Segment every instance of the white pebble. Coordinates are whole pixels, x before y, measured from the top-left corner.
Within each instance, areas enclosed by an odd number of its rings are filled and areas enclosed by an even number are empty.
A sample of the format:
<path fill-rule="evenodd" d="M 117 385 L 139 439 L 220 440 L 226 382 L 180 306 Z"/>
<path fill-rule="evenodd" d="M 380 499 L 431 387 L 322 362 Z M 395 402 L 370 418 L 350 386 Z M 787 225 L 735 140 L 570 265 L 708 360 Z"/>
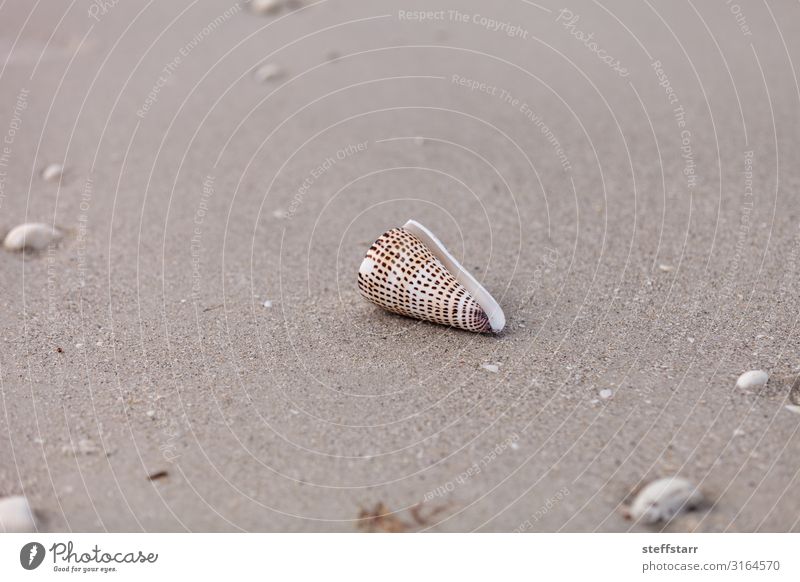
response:
<path fill-rule="evenodd" d="M 606 400 L 610 399 L 613 395 L 613 390 L 607 388 L 599 391 L 599 395 L 601 399 Z"/>
<path fill-rule="evenodd" d="M 90 439 L 81 439 L 78 444 L 78 450 L 83 454 L 89 455 L 97 453 L 99 449 L 95 443 Z"/>
<path fill-rule="evenodd" d="M 29 504 L 26 498 L 22 496 L 12 496 L 0 499 L 0 532 L 9 533 L 28 533 L 36 531 L 36 524 L 34 516 Z"/>
<path fill-rule="evenodd" d="M 46 166 L 42 172 L 41 177 L 45 180 L 50 182 L 54 182 L 59 180 L 63 174 L 64 168 L 62 165 L 53 163 Z"/>
<path fill-rule="evenodd" d="M 766 371 L 760 370 L 751 370 L 740 375 L 736 383 L 736 387 L 740 389 L 750 389 L 759 388 L 765 385 L 769 379 L 769 375 Z"/>
<path fill-rule="evenodd" d="M 647 524 L 656 523 L 660 521 L 669 521 L 681 512 L 695 508 L 703 502 L 703 496 L 689 480 L 676 476 L 656 480 L 650 483 L 639 492 L 629 510 L 630 516 L 633 520 Z"/>
<path fill-rule="evenodd" d="M 253 74 L 256 81 L 262 83 L 282 77 L 284 73 L 283 69 L 275 63 L 267 63 L 262 65 L 255 70 Z"/>
<path fill-rule="evenodd" d="M 278 12 L 283 6 L 283 0 L 250 0 L 250 10 L 256 14 L 264 15 Z"/>
<path fill-rule="evenodd" d="M 156 414 L 154 410 L 149 410 L 148 412 L 147 410 L 146 416 L 150 419 L 154 419 Z"/>
<path fill-rule="evenodd" d="M 785 407 L 787 410 L 796 414 L 800 414 L 800 406 L 796 405 L 786 405 Z"/>
<path fill-rule="evenodd" d="M 24 223 L 13 228 L 6 236 L 3 244 L 6 249 L 12 251 L 32 250 L 36 251 L 44 249 L 61 237 L 61 232 L 49 225 L 41 223 Z"/>
<path fill-rule="evenodd" d="M 672 272 L 675 268 L 671 265 L 665 264 L 661 264 L 660 263 L 659 268 L 662 272 Z"/>
<path fill-rule="evenodd" d="M 263 307 L 267 308 L 271 308 L 273 306 L 273 302 L 270 300 L 265 300 L 263 303 Z"/>
<path fill-rule="evenodd" d="M 495 364 L 483 363 L 485 364 L 481 364 L 481 368 L 489 372 L 494 373 L 498 373 L 499 369 L 499 365 Z"/>

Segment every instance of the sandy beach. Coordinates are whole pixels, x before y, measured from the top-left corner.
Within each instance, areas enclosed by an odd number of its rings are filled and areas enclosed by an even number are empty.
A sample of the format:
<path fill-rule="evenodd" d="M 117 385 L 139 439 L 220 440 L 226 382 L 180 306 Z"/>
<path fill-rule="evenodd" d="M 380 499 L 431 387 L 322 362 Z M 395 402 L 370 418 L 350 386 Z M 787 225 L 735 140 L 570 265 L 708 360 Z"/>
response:
<path fill-rule="evenodd" d="M 696 531 L 711 532 L 800 531 L 800 419 L 791 388 L 800 374 L 800 83 L 800 5 L 796 2 L 526 2 L 335 0 L 293 2 L 265 15 L 230 0 L 28 2 L 0 2 L 0 236 L 26 221 L 56 226 L 64 237 L 41 252 L 0 252 L 0 496 L 25 495 L 42 531 Z M 499 301 L 508 322 L 501 335 L 469 333 L 387 313 L 362 299 L 355 282 L 359 264 L 375 238 L 412 218 L 428 226 Z M 634 493 L 651 480 L 677 474 L 697 485 L 706 502 L 666 524 L 637 525 L 624 517 Z M 761 389 L 736 388 L 737 377 L 748 370 L 766 370 L 771 380 Z M 42 178 L 47 164 L 63 165 L 63 174 Z"/>

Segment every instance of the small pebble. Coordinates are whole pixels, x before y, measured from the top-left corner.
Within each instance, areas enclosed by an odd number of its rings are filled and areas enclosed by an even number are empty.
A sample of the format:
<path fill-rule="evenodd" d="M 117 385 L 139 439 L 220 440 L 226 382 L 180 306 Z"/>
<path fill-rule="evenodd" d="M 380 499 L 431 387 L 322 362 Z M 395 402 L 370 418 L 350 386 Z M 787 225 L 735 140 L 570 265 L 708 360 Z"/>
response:
<path fill-rule="evenodd" d="M 267 308 L 271 308 L 273 306 L 273 302 L 270 300 L 265 300 L 263 303 L 263 307 Z"/>
<path fill-rule="evenodd" d="M 659 268 L 662 272 L 671 272 L 674 270 L 674 266 L 666 264 L 661 264 L 660 263 Z"/>
<path fill-rule="evenodd" d="M 698 507 L 703 501 L 703 496 L 691 482 L 681 477 L 676 476 L 654 480 L 643 488 L 638 494 L 629 509 L 629 517 L 635 521 L 647 524 L 652 524 L 661 521 L 669 521 L 680 513 Z"/>
<path fill-rule="evenodd" d="M 82 454 L 88 455 L 97 453 L 99 449 L 92 439 L 81 439 L 78 443 L 78 451 Z"/>
<path fill-rule="evenodd" d="M 800 406 L 800 377 L 795 379 L 795 380 L 789 394 L 789 400 L 794 404 Z"/>
<path fill-rule="evenodd" d="M 253 13 L 261 15 L 273 14 L 277 12 L 283 7 L 284 1 L 282 0 L 250 0 L 250 8 Z"/>
<path fill-rule="evenodd" d="M 498 373 L 499 369 L 499 365 L 495 364 L 483 363 L 485 364 L 481 364 L 481 368 L 489 372 L 494 373 Z"/>
<path fill-rule="evenodd" d="M 147 410 L 146 416 L 151 419 L 154 419 L 156 414 L 154 410 L 149 410 L 148 412 Z"/>
<path fill-rule="evenodd" d="M 257 68 L 254 72 L 253 75 L 256 81 L 262 83 L 282 77 L 284 73 L 283 69 L 275 63 L 267 63 Z"/>
<path fill-rule="evenodd" d="M 3 243 L 5 248 L 10 251 L 19 251 L 28 250 L 37 251 L 45 249 L 52 243 L 57 241 L 61 236 L 60 231 L 47 224 L 39 223 L 24 223 L 12 229 L 6 236 Z"/>
<path fill-rule="evenodd" d="M 36 531 L 36 524 L 33 512 L 26 498 L 22 496 L 10 496 L 0 499 L 0 532 L 7 533 L 30 533 Z"/>
<path fill-rule="evenodd" d="M 736 387 L 740 389 L 754 389 L 763 387 L 769 379 L 769 374 L 762 370 L 751 370 L 740 375 L 736 383 Z"/>
<path fill-rule="evenodd" d="M 800 414 L 800 406 L 796 405 L 786 405 L 785 407 L 787 410 L 796 414 Z"/>
<path fill-rule="evenodd" d="M 733 431 L 733 436 L 736 437 L 742 436 L 746 434 L 745 431 L 739 428 L 738 428 Z"/>
<path fill-rule="evenodd" d="M 160 471 L 155 472 L 148 475 L 147 478 L 150 481 L 155 481 L 163 479 L 168 477 L 169 475 L 168 471 L 164 470 L 160 470 Z"/>
<path fill-rule="evenodd" d="M 46 166 L 42 172 L 41 177 L 45 180 L 50 182 L 54 182 L 59 180 L 63 174 L 64 169 L 62 165 L 53 163 Z"/>
<path fill-rule="evenodd" d="M 609 389 L 601 389 L 598 394 L 601 399 L 606 400 L 610 399 L 613 395 L 614 394 L 613 390 Z"/>

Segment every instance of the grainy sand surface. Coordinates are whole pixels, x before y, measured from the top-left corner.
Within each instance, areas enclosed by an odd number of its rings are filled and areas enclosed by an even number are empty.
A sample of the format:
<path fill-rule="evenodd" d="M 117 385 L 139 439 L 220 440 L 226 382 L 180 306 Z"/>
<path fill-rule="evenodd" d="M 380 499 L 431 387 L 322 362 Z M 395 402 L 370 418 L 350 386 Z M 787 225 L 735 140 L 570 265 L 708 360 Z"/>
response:
<path fill-rule="evenodd" d="M 26 494 L 46 531 L 356 531 L 359 516 L 383 507 L 396 514 L 371 524 L 378 529 L 450 531 L 800 531 L 800 416 L 785 408 L 800 365 L 798 331 L 800 259 L 800 4 L 796 2 L 569 2 L 572 18 L 555 2 L 324 1 L 264 17 L 228 0 L 100 3 L 8 0 L 0 9 L 0 224 L 1 231 L 30 220 L 54 224 L 67 232 L 60 244 L 39 254 L 0 252 L 0 495 Z M 475 335 L 387 314 L 361 299 L 354 281 L 359 263 L 374 238 L 413 217 L 432 229 L 501 302 L 509 323 L 501 336 Z M 696 482 L 708 500 L 705 508 L 653 528 L 630 524 L 621 514 L 633 491 L 654 478 L 677 474 Z M 764 368 L 773 378 L 760 392 L 734 388 L 739 373 Z M 61 181 L 45 182 L 39 172 L 52 161 L 67 167 Z M 284 75 L 261 82 L 252 73 L 263 63 L 276 63 Z M 443 9 L 442 19 L 414 22 L 404 12 Z"/>

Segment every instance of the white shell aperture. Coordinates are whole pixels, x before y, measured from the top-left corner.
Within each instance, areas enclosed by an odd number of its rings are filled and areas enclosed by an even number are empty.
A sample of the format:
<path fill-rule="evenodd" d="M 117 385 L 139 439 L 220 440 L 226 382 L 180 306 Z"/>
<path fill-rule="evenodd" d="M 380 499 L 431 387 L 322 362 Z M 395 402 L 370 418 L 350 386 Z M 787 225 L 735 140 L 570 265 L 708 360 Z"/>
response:
<path fill-rule="evenodd" d="M 505 317 L 499 305 L 480 283 L 460 265 L 444 246 L 427 228 L 412 219 L 401 228 L 391 229 L 378 238 L 368 251 L 359 268 L 358 283 L 360 291 L 365 298 L 388 311 L 469 331 L 499 333 L 505 325 Z"/>

